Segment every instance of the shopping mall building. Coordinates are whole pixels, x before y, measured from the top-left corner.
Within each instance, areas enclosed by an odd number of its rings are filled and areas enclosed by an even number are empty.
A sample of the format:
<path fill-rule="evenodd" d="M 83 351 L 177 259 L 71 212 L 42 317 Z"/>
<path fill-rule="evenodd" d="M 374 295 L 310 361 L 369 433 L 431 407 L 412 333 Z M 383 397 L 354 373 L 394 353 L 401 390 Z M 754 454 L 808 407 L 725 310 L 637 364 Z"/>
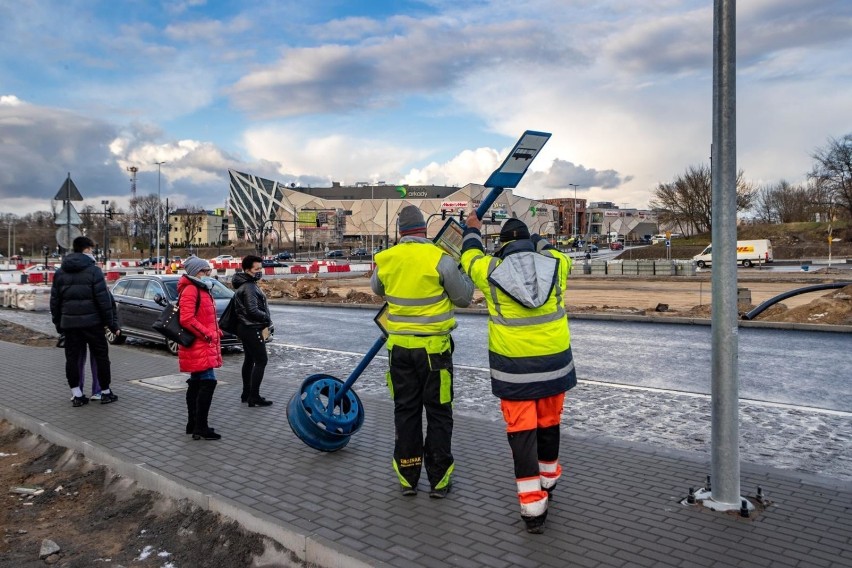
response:
<path fill-rule="evenodd" d="M 479 184 L 469 184 L 463 187 L 424 185 L 390 185 L 383 182 L 346 185 L 333 182 L 331 187 L 300 187 L 229 169 L 230 185 L 228 203 L 230 222 L 228 226 L 230 240 L 263 241 L 266 250 L 310 250 L 327 247 L 382 247 L 398 242 L 396 222 L 399 210 L 409 204 L 419 207 L 427 220 L 427 235 L 433 238 L 443 225 L 445 215 L 459 216 L 478 206 L 490 190 Z M 504 219 L 515 217 L 525 222 L 532 232 L 554 238 L 573 234 L 576 227 L 578 234 L 603 235 L 603 230 L 612 229 L 611 223 L 589 223 L 605 216 L 603 211 L 586 210 L 585 200 L 565 199 L 536 200 L 520 196 L 507 188 L 494 202 L 484 217 L 483 234 L 496 235 Z M 642 211 L 642 220 L 646 221 L 651 212 Z M 626 221 L 621 230 L 626 233 L 630 227 Z"/>

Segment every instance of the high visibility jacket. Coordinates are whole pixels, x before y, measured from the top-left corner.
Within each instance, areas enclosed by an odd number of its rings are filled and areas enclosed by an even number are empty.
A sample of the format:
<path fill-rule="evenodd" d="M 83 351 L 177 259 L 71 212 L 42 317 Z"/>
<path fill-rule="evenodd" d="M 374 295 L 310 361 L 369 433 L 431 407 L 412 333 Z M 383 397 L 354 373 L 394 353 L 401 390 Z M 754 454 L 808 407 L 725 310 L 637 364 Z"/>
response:
<path fill-rule="evenodd" d="M 453 304 L 444 286 L 439 268 L 443 257 L 450 258 L 442 249 L 424 238 L 410 241 L 403 240 L 395 246 L 377 253 L 374 258 L 376 264 L 375 283 L 383 288 L 383 294 L 388 304 L 387 327 L 389 334 L 423 336 L 448 335 L 456 326 Z"/>
<path fill-rule="evenodd" d="M 532 400 L 564 392 L 576 385 L 576 375 L 570 347 L 570 333 L 563 300 L 571 260 L 542 241 L 525 239 L 508 243 L 494 256 L 485 254 L 479 230 L 467 228 L 465 232 L 461 264 L 476 286 L 484 293 L 489 313 L 489 357 L 493 395 L 505 400 Z"/>

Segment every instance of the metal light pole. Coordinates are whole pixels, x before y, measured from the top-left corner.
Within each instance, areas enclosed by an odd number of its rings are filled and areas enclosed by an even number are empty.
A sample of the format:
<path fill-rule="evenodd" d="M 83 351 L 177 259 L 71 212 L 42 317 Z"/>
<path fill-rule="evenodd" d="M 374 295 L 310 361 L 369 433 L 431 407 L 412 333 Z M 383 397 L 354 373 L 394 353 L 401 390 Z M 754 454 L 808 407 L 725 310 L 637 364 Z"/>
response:
<path fill-rule="evenodd" d="M 577 223 L 578 216 L 577 209 L 577 195 L 576 193 L 578 185 L 570 183 L 566 185 L 573 186 L 574 190 L 573 217 L 574 217 L 573 224 L 573 237 L 579 234 Z"/>
<path fill-rule="evenodd" d="M 104 233 L 102 247 L 102 254 L 104 261 L 104 265 L 106 268 L 107 256 L 107 246 L 108 224 L 107 226 L 108 219 L 108 215 L 107 211 L 109 203 L 109 200 L 101 200 L 101 203 L 104 207 L 104 216 L 103 220 L 104 224 Z"/>
<path fill-rule="evenodd" d="M 713 56 L 713 138 L 711 168 L 712 202 L 712 236 L 714 259 L 712 271 L 712 291 L 711 440 L 712 507 L 716 510 L 738 509 L 741 503 L 740 484 L 737 357 L 738 351 L 737 273 L 736 264 L 736 176 L 736 97 L 735 0 L 714 0 Z"/>
<path fill-rule="evenodd" d="M 160 257 L 160 241 L 161 219 L 161 165 L 167 163 L 164 161 L 154 163 L 158 166 L 158 185 L 157 218 L 156 254 L 156 266 L 159 267 Z M 155 268 L 155 273 L 159 273 L 159 268 Z"/>

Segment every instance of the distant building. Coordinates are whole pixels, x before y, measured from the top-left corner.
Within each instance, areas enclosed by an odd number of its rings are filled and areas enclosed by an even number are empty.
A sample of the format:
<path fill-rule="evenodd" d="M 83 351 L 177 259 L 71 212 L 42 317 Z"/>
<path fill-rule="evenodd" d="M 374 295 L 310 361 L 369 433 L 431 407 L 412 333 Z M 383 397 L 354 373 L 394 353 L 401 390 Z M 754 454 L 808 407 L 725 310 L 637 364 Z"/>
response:
<path fill-rule="evenodd" d="M 479 184 L 469 184 L 463 187 L 377 184 L 361 183 L 346 185 L 334 182 L 331 187 L 300 187 L 229 169 L 230 185 L 228 204 L 231 221 L 229 228 L 229 239 L 244 239 L 256 243 L 261 240 L 267 249 L 297 248 L 303 250 L 343 244 L 380 247 L 397 242 L 396 218 L 399 210 L 409 203 L 419 207 L 427 219 L 428 237 L 434 237 L 443 225 L 442 214 L 456 216 L 478 206 L 489 190 Z M 559 222 L 559 208 L 544 202 L 515 195 L 512 190 L 505 190 L 495 202 L 484 217 L 483 233 L 493 235 L 499 232 L 499 227 L 506 218 L 516 217 L 527 223 L 531 231 L 544 235 L 556 235 Z"/>
<path fill-rule="evenodd" d="M 615 234 L 629 241 L 638 241 L 645 235 L 652 235 L 657 233 L 659 229 L 657 217 L 655 211 L 630 208 L 622 209 L 610 202 L 591 202 L 586 212 L 586 221 L 590 237 L 602 242 L 609 242 L 613 239 L 607 235 Z"/>
<path fill-rule="evenodd" d="M 558 217 L 556 231 L 556 235 L 585 235 L 587 224 L 585 221 L 586 199 L 562 198 L 556 198 L 554 199 L 544 199 L 540 202 L 551 205 L 556 207 Z"/>
<path fill-rule="evenodd" d="M 218 209 L 210 211 L 190 211 L 186 209 L 178 209 L 169 213 L 168 220 L 168 239 L 170 246 L 191 247 L 210 246 L 228 239 L 228 219 L 225 215 L 225 209 Z"/>

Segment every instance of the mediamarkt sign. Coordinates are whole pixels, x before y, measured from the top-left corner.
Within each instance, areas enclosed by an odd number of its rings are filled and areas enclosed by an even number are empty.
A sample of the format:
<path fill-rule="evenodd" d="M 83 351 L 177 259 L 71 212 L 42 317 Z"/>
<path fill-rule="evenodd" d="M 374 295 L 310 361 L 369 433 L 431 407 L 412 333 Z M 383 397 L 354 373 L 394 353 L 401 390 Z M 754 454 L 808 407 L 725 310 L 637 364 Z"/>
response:
<path fill-rule="evenodd" d="M 441 209 L 450 210 L 468 209 L 468 201 L 455 201 L 451 202 L 447 201 L 441 202 Z"/>

